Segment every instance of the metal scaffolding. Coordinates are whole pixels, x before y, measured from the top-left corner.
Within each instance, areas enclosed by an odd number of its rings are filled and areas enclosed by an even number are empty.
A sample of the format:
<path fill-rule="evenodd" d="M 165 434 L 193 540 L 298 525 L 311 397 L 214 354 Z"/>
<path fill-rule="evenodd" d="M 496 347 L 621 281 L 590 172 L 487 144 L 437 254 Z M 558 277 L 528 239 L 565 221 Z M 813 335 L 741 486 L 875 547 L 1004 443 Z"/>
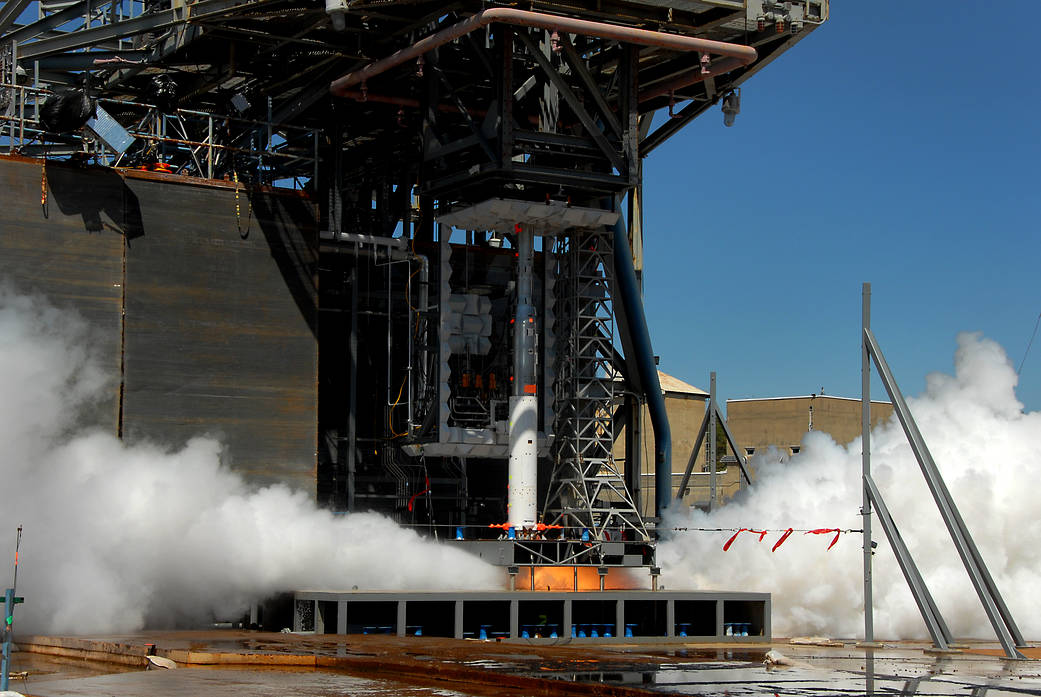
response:
<path fill-rule="evenodd" d="M 625 485 L 624 476 L 616 469 L 612 451 L 615 372 L 613 367 L 614 313 L 608 277 L 612 264 L 612 234 L 606 230 L 586 230 L 558 238 L 554 254 L 559 271 L 557 285 L 557 336 L 562 347 L 555 390 L 556 434 L 552 474 L 543 518 L 555 525 L 586 530 L 593 540 L 649 539 L 642 517 Z"/>

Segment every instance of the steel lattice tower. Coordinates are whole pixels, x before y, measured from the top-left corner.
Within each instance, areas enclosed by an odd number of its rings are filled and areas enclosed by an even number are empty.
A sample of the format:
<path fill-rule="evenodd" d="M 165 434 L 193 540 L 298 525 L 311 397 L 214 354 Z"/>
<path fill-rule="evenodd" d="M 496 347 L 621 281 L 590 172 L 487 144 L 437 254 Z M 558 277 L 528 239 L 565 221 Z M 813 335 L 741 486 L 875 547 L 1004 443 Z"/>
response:
<path fill-rule="evenodd" d="M 555 440 L 552 476 L 544 513 L 545 521 L 568 528 L 588 530 L 594 540 L 608 540 L 626 530 L 637 539 L 649 539 L 642 518 L 625 485 L 623 476 L 614 468 L 612 413 L 614 399 L 614 372 L 612 365 L 614 334 L 614 311 L 609 282 L 613 258 L 611 231 L 602 229 L 577 231 L 557 239 L 553 254 L 559 277 L 555 287 L 557 315 L 556 332 L 560 349 L 557 379 L 555 383 Z"/>

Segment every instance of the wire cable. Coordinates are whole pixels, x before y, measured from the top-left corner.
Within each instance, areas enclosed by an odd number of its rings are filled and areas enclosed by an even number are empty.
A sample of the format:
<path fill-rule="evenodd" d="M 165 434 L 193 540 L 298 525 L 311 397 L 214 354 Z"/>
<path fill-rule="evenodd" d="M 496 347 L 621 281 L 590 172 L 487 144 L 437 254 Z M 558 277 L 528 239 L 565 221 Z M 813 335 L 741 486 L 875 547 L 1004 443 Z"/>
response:
<path fill-rule="evenodd" d="M 1041 313 L 1040 311 L 1033 330 L 1033 331 L 1024 355 L 1016 372 L 1017 377 L 1019 376 L 1033 342 L 1037 334 L 1038 328 L 1041 323 Z"/>

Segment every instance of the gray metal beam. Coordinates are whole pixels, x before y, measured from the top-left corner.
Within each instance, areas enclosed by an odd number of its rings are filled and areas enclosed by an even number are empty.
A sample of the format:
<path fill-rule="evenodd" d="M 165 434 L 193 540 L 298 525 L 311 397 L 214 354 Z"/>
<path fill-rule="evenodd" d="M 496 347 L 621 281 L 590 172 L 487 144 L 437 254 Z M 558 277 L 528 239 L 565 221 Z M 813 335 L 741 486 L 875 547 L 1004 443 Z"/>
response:
<path fill-rule="evenodd" d="M 641 157 L 645 157 L 691 121 L 713 106 L 714 102 L 695 100 L 676 113 L 674 117 L 670 119 L 641 141 L 639 145 L 639 152 Z"/>
<path fill-rule="evenodd" d="M 722 424 L 728 443 L 733 451 L 746 483 L 752 484 L 746 468 L 746 461 L 735 438 L 732 433 L 718 404 L 711 396 L 689 459 L 687 466 L 680 484 L 676 498 L 681 499 L 691 476 L 696 459 L 697 453 L 700 449 L 708 432 L 711 415 L 714 409 L 718 422 Z"/>
<path fill-rule="evenodd" d="M 917 568 L 877 487 L 870 475 L 864 475 L 864 490 L 877 509 L 879 520 L 892 547 L 902 572 L 922 615 L 934 644 L 939 650 L 948 650 L 953 640 L 952 636 L 937 607 L 934 600 Z"/>
<path fill-rule="evenodd" d="M 1024 658 L 1016 647 L 1026 645 L 1023 637 L 1002 598 L 944 482 L 908 408 L 877 342 L 870 329 L 863 328 L 864 342 L 873 359 L 912 449 L 947 528 L 988 617 L 1007 656 L 1017 658 Z"/>
<path fill-rule="evenodd" d="M 689 457 L 688 462 L 677 493 L 676 498 L 680 501 L 687 486 L 695 464 L 698 452 L 702 446 L 708 429 L 709 417 L 709 412 L 707 408 L 699 429 L 698 434 Z"/>
<path fill-rule="evenodd" d="M 866 346 L 861 340 L 862 376 L 862 492 L 862 520 L 865 626 L 865 643 L 874 643 L 873 626 L 872 534 L 871 529 L 871 501 L 866 482 L 870 476 L 870 429 L 871 407 L 870 397 L 871 389 L 870 379 L 871 359 Z M 862 332 L 870 327 L 870 283 L 864 283 L 862 287 Z"/>
<path fill-rule="evenodd" d="M 717 429 L 718 415 L 715 403 L 716 389 L 716 374 L 713 370 L 710 374 L 710 391 L 708 415 L 708 427 L 710 474 L 710 490 L 708 507 L 709 513 L 716 507 L 717 490 L 717 476 L 718 462 L 717 441 Z"/>
<path fill-rule="evenodd" d="M 25 8 L 32 0 L 8 0 L 0 11 L 0 36 L 12 25 Z"/>
<path fill-rule="evenodd" d="M 733 451 L 746 483 L 750 485 L 751 481 L 746 468 L 746 460 L 728 425 L 727 421 L 719 407 L 718 403 L 714 402 L 714 406 L 719 421 L 722 425 L 725 435 L 730 446 Z"/>
<path fill-rule="evenodd" d="M 36 21 L 19 28 L 3 38 L 8 41 L 22 42 L 40 35 L 54 28 L 74 20 L 84 18 L 88 4 L 85 0 L 74 4 L 60 11 L 44 17 Z"/>
<path fill-rule="evenodd" d="M 169 9 L 97 27 L 75 31 L 56 37 L 25 44 L 20 47 L 20 54 L 26 59 L 92 46 L 104 41 L 127 37 L 185 23 L 183 10 Z M 78 4 L 11 34 L 21 43 L 26 41 L 48 29 L 58 26 L 74 18 L 77 14 L 70 11 L 78 8 L 80 16 L 87 3 Z M 191 5 L 193 19 L 199 19 L 247 4 L 256 4 L 255 0 L 201 0 Z M 70 13 L 60 21 L 52 19 Z"/>
<path fill-rule="evenodd" d="M 358 337 L 358 260 L 356 255 L 350 274 L 351 312 L 348 346 L 350 356 L 349 367 L 347 442 L 348 451 L 346 460 L 347 476 L 345 498 L 346 511 L 355 512 L 355 505 L 357 465 L 357 412 L 358 348 L 359 344 Z M 339 226 L 341 221 L 337 220 L 330 225 L 336 230 Z"/>

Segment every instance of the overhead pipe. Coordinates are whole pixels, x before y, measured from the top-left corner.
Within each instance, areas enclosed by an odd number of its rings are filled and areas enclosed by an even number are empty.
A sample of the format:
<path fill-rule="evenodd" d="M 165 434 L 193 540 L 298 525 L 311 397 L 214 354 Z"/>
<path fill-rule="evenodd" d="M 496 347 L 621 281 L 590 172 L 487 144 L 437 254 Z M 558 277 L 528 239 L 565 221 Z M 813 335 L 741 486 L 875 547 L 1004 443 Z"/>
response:
<path fill-rule="evenodd" d="M 700 79 L 755 62 L 758 53 L 753 47 L 681 35 L 510 8 L 489 8 L 481 11 L 464 20 L 431 35 L 380 60 L 372 62 L 333 81 L 330 86 L 330 93 L 343 97 L 348 89 L 472 32 L 494 23 L 530 27 L 609 39 L 631 44 L 657 47 L 684 52 L 697 51 L 711 55 L 719 55 L 734 59 L 737 64 L 721 61 L 715 66 L 697 68 Z"/>
<path fill-rule="evenodd" d="M 720 74 L 726 73 L 748 64 L 738 59 L 728 57 L 712 65 L 708 72 L 703 71 L 700 66 L 682 74 L 666 82 L 639 92 L 638 101 L 642 103 L 654 98 L 671 94 L 677 90 L 685 88 Z"/>
<path fill-rule="evenodd" d="M 655 487 L 655 513 L 660 518 L 670 503 L 672 495 L 671 449 L 671 433 L 663 393 L 661 388 L 640 292 L 636 276 L 626 228 L 621 216 L 614 226 L 614 267 L 617 289 L 616 300 L 621 303 L 626 319 L 635 365 L 644 389 L 654 437 Z"/>

